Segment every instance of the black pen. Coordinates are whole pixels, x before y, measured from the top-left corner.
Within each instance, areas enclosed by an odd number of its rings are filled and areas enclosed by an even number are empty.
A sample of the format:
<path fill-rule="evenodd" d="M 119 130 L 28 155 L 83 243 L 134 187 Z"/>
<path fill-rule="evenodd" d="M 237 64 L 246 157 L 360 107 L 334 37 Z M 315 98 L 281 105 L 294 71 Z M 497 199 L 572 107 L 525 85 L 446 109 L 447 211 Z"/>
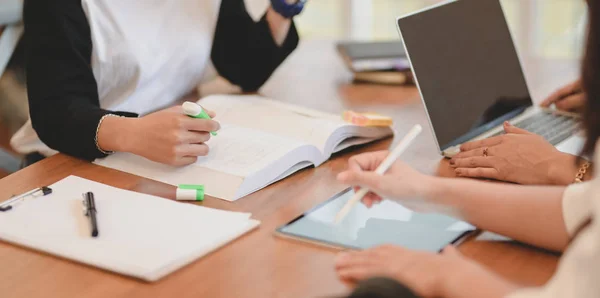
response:
<path fill-rule="evenodd" d="M 4 202 L 0 203 L 0 212 L 6 212 L 12 210 L 13 208 L 12 204 L 31 196 L 35 197 L 38 196 L 44 196 L 48 195 L 52 193 L 52 189 L 48 187 L 44 186 L 44 187 L 37 188 L 17 196 L 15 196 L 8 200 Z"/>
<path fill-rule="evenodd" d="M 86 209 L 85 210 L 85 216 L 86 216 L 90 219 L 91 235 L 93 237 L 97 237 L 99 233 L 98 228 L 96 213 L 97 213 L 94 195 L 92 192 L 88 192 L 84 194 L 83 195 L 83 203 Z"/>

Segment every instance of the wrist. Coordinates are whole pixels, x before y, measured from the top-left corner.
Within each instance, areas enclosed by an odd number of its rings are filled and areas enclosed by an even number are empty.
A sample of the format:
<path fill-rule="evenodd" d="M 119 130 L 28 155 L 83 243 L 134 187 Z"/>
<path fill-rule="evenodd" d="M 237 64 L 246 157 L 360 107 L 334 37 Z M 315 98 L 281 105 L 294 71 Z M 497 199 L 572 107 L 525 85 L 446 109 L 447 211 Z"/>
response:
<path fill-rule="evenodd" d="M 286 18 L 274 10 L 273 7 L 269 7 L 266 14 L 266 19 L 268 23 L 273 39 L 278 46 L 281 46 L 285 41 L 291 26 L 291 19 Z"/>
<path fill-rule="evenodd" d="M 548 175 L 550 184 L 557 185 L 568 185 L 573 183 L 578 170 L 577 157 L 570 154 L 560 152 L 557 157 L 551 160 L 549 166 Z"/>
<path fill-rule="evenodd" d="M 295 16 L 301 13 L 307 0 L 271 0 L 271 8 L 280 15 L 286 19 L 290 19 Z"/>
<path fill-rule="evenodd" d="M 131 152 L 135 139 L 136 134 L 134 132 L 137 118 L 117 117 L 106 117 L 99 126 L 97 136 L 99 149 L 111 152 Z"/>
<path fill-rule="evenodd" d="M 460 184 L 463 183 L 462 179 L 437 177 L 430 177 L 430 181 L 426 183 L 427 189 L 421 198 L 429 204 L 430 211 L 442 214 L 467 221 L 469 221 L 467 212 L 469 212 L 463 194 L 468 186 Z M 467 184 L 470 181 L 466 181 Z"/>

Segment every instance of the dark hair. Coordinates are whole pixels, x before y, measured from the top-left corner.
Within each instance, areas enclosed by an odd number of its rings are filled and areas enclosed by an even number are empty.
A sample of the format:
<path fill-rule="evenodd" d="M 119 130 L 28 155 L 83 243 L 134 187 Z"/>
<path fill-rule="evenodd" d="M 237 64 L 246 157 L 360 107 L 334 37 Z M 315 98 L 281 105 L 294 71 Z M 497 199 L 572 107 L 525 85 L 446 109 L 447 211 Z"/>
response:
<path fill-rule="evenodd" d="M 592 155 L 595 149 L 596 143 L 600 137 L 600 1 L 596 0 L 588 0 L 588 16 L 589 20 L 588 33 L 585 58 L 583 64 L 583 71 L 582 75 L 583 83 L 583 87 L 587 95 L 587 102 L 583 114 L 583 122 L 586 132 L 587 140 L 581 155 Z"/>
<path fill-rule="evenodd" d="M 419 298 L 412 291 L 403 285 L 392 279 L 379 277 L 381 278 L 373 278 L 359 283 L 354 291 L 348 298 Z"/>

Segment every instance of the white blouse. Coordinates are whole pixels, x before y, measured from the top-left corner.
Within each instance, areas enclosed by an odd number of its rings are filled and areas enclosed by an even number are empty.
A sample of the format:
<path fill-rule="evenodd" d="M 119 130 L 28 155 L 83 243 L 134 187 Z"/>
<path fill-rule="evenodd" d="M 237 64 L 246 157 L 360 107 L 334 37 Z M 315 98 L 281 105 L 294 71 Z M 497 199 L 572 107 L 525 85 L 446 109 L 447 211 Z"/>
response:
<path fill-rule="evenodd" d="M 89 22 L 93 46 L 92 59 L 92 68 L 98 87 L 100 107 L 109 110 L 133 112 L 142 115 L 167 107 L 196 88 L 202 80 L 210 66 L 210 56 L 221 0 L 192 0 L 188 1 L 154 0 L 131 1 L 127 0 L 81 0 L 83 9 Z M 37 151 L 47 156 L 53 155 L 57 152 L 49 148 L 39 139 L 29 120 L 15 135 L 10 143 L 17 151 L 26 153 Z"/>
<path fill-rule="evenodd" d="M 556 273 L 545 286 L 520 290 L 510 295 L 509 298 L 600 298 L 600 174 L 591 181 L 570 186 L 565 192 L 563 199 L 563 215 L 567 230 L 571 236 L 587 221 L 591 218 L 592 224 L 580 232 L 562 256 Z M 600 146 L 596 151 L 596 164 L 600 164 Z"/>

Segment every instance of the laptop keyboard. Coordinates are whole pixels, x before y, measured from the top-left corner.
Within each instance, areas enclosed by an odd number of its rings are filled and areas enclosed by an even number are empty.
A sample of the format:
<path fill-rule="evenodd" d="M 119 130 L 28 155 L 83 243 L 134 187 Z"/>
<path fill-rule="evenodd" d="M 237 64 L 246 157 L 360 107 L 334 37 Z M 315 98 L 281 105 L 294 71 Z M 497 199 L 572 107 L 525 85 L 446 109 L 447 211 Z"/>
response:
<path fill-rule="evenodd" d="M 512 125 L 542 136 L 553 145 L 556 145 L 573 135 L 580 129 L 579 122 L 577 118 L 562 115 L 543 112 L 540 112 Z M 494 135 L 495 136 L 504 134 L 504 130 Z"/>

